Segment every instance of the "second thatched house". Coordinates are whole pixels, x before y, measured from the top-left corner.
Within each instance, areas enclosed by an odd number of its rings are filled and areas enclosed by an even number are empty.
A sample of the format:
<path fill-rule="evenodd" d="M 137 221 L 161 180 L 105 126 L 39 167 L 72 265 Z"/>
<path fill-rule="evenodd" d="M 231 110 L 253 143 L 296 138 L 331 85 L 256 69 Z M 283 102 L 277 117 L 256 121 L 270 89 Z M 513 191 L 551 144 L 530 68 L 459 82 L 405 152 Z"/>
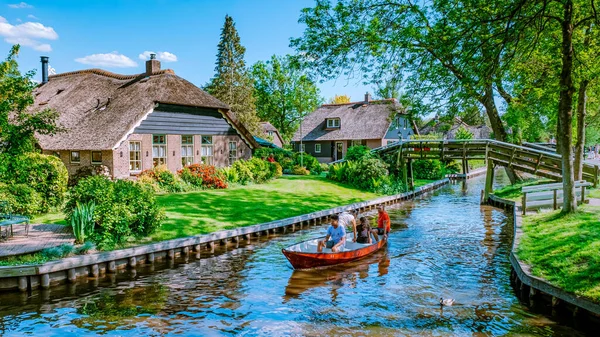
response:
<path fill-rule="evenodd" d="M 436 116 L 425 124 L 419 131 L 419 134 L 424 135 L 439 135 L 441 138 L 450 140 L 455 139 L 459 130 L 462 129 L 471 133 L 473 139 L 491 139 L 492 129 L 485 124 L 473 126 L 469 125 L 457 116 L 449 122 L 443 120 Z"/>
<path fill-rule="evenodd" d="M 304 118 L 299 129 L 292 139 L 295 151 L 303 151 L 316 157 L 320 162 L 327 163 L 342 159 L 345 155 L 348 148 L 355 145 L 365 145 L 371 148 L 377 148 L 402 139 L 407 139 L 415 132 L 406 116 L 402 107 L 395 99 L 371 100 L 370 94 L 365 94 L 365 101 L 341 104 L 324 104 L 315 111 Z"/>
<path fill-rule="evenodd" d="M 42 82 L 35 90 L 34 109 L 52 108 L 60 113 L 59 122 L 66 130 L 54 136 L 38 135 L 38 142 L 44 153 L 57 155 L 65 164 L 71 176 L 84 166 L 103 165 L 108 167 L 111 176 L 115 178 L 129 178 L 155 166 L 164 164 L 172 171 L 177 171 L 185 165 L 202 162 L 219 166 L 226 166 L 241 158 L 249 158 L 257 144 L 253 137 L 242 124 L 237 121 L 227 105 L 175 74 L 171 69 L 161 70 L 159 61 L 152 56 L 146 63 L 146 72 L 135 75 L 120 75 L 98 69 L 82 70 L 50 76 L 47 75 L 47 57 L 42 59 Z"/>

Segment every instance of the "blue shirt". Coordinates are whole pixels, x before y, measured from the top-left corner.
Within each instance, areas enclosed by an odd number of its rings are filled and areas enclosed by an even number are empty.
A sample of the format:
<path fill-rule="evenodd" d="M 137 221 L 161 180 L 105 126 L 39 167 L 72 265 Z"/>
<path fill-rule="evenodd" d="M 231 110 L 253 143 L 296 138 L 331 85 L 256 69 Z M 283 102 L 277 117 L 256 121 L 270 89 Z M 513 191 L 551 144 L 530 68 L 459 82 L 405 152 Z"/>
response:
<path fill-rule="evenodd" d="M 346 231 L 344 226 L 340 225 L 339 224 L 337 228 L 335 228 L 331 225 L 330 225 L 327 230 L 327 235 L 329 235 L 331 240 L 336 244 L 339 243 L 342 238 L 346 236 Z"/>

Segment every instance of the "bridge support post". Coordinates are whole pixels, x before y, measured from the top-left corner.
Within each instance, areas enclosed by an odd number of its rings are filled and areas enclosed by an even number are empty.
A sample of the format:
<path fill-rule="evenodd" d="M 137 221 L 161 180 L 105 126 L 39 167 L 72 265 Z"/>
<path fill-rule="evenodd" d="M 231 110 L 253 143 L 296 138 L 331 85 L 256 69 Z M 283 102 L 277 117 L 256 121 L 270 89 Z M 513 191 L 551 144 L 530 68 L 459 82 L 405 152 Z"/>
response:
<path fill-rule="evenodd" d="M 489 198 L 490 193 L 492 192 L 494 175 L 494 165 L 493 161 L 488 159 L 487 162 L 487 167 L 486 180 L 484 194 L 484 200 L 486 203 Z"/>
<path fill-rule="evenodd" d="M 402 176 L 403 180 L 407 187 L 409 186 L 408 177 L 407 163 L 403 160 L 400 161 L 401 166 Z"/>
<path fill-rule="evenodd" d="M 409 187 L 411 191 L 414 191 L 414 178 L 412 166 L 412 159 L 408 159 L 407 163 L 408 169 L 407 167 L 408 173 L 408 177 L 409 175 L 408 181 L 409 183 Z"/>

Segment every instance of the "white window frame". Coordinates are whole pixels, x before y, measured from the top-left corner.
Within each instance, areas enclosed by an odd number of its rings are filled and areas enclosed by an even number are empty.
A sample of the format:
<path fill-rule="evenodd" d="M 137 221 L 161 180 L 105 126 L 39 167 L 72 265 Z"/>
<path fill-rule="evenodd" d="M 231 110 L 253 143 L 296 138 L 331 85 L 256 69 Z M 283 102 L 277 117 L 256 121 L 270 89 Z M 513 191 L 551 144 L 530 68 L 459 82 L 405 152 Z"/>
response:
<path fill-rule="evenodd" d="M 102 151 L 90 151 L 91 161 L 92 164 L 102 164 Z M 99 153 L 100 155 L 100 161 L 94 161 L 94 153 Z"/>
<path fill-rule="evenodd" d="M 194 136 L 192 135 L 181 135 L 181 154 L 182 166 L 184 167 L 190 165 L 194 163 Z M 184 137 L 191 137 L 191 142 L 185 143 L 184 142 Z"/>
<path fill-rule="evenodd" d="M 315 144 L 315 153 L 321 153 L 322 149 L 321 144 Z"/>
<path fill-rule="evenodd" d="M 229 166 L 233 165 L 233 164 L 238 158 L 238 153 L 237 142 L 233 141 L 229 141 L 228 146 L 228 158 Z"/>
<path fill-rule="evenodd" d="M 141 172 L 142 170 L 142 155 L 141 142 L 139 141 L 130 141 L 129 144 L 129 171 L 132 172 Z M 137 169 L 134 168 L 134 164 L 138 163 L 137 168 Z M 137 147 L 135 146 L 132 147 L 132 145 L 136 145 L 137 143 Z M 137 159 L 136 156 L 136 152 L 137 154 Z"/>
<path fill-rule="evenodd" d="M 212 135 L 203 135 L 205 136 L 200 136 L 201 146 L 201 162 L 205 164 L 212 165 L 213 165 L 214 159 L 214 139 Z M 210 138 L 210 142 L 204 140 L 208 140 L 209 136 Z"/>
<path fill-rule="evenodd" d="M 341 123 L 340 119 L 338 118 L 330 118 L 332 119 L 327 119 L 327 128 L 339 128 Z"/>
<path fill-rule="evenodd" d="M 76 164 L 80 164 L 81 162 L 81 152 L 79 151 L 70 151 L 70 163 Z M 76 160 L 74 160 L 74 154 L 76 154 Z"/>
<path fill-rule="evenodd" d="M 153 162 L 153 167 L 161 165 L 167 165 L 167 136 L 164 134 L 153 134 L 152 156 Z M 155 142 L 155 137 L 164 137 L 164 142 Z M 161 151 L 162 153 L 165 156 L 161 156 Z"/>

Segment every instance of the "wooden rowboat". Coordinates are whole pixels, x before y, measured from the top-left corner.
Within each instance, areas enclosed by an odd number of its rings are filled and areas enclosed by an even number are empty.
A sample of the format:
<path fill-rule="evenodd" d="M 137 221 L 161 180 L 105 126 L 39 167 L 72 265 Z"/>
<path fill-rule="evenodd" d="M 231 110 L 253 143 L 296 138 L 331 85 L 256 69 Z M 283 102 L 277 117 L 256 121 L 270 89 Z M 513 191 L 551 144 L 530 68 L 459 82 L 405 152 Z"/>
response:
<path fill-rule="evenodd" d="M 377 251 L 387 243 L 387 238 L 383 238 L 378 242 L 371 244 L 363 244 L 352 242 L 353 234 L 347 234 L 345 247 L 339 252 L 334 253 L 329 249 L 324 248 L 322 253 L 317 252 L 318 241 L 322 240 L 325 238 L 313 239 L 295 244 L 282 250 L 283 253 L 295 269 L 305 269 L 323 267 L 346 263 L 360 259 L 370 255 Z"/>

